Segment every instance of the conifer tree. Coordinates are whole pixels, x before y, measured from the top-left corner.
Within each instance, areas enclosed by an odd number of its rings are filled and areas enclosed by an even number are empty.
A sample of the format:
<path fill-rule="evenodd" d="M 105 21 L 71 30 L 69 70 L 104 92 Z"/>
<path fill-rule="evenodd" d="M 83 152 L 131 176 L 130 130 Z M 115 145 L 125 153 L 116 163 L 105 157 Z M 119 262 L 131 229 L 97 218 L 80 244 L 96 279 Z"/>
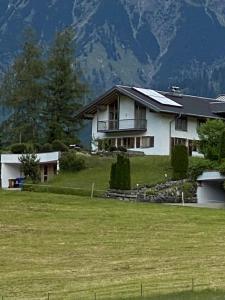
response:
<path fill-rule="evenodd" d="M 225 130 L 223 130 L 221 134 L 219 146 L 219 161 L 222 161 L 225 157 Z"/>
<path fill-rule="evenodd" d="M 178 180 L 186 178 L 187 175 L 188 165 L 189 164 L 187 147 L 185 145 L 179 144 L 173 147 L 171 158 L 171 165 L 173 170 L 173 174 L 172 176 L 174 180 Z"/>
<path fill-rule="evenodd" d="M 66 141 L 71 138 L 73 138 L 80 126 L 80 121 L 76 120 L 75 115 L 82 104 L 82 98 L 86 90 L 87 90 L 86 85 L 81 82 L 82 73 L 74 57 L 74 44 L 73 46 L 74 33 L 73 29 L 68 28 L 61 32 L 57 33 L 52 47 L 50 48 L 47 65 L 46 90 L 46 119 L 48 131 L 47 141 L 51 142 L 56 139 Z"/>
<path fill-rule="evenodd" d="M 10 116 L 3 125 L 5 135 L 3 138 L 10 137 L 10 143 L 17 142 L 33 142 L 37 141 L 40 135 L 40 126 L 41 128 L 40 116 L 42 107 L 43 95 L 43 88 L 44 66 L 41 55 L 41 49 L 36 38 L 35 33 L 30 27 L 24 33 L 24 40 L 21 53 L 17 56 L 9 69 L 4 76 L 1 87 L 1 95 L 2 105 L 8 108 L 11 112 Z"/>

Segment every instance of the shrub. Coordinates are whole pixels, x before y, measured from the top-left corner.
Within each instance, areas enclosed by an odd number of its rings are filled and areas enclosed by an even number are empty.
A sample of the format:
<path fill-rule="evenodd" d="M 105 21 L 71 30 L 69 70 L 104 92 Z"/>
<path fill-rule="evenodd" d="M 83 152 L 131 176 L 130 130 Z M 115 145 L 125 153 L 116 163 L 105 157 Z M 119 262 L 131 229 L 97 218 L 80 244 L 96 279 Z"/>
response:
<path fill-rule="evenodd" d="M 117 147 L 115 146 L 110 146 L 109 151 L 112 152 L 117 151 Z"/>
<path fill-rule="evenodd" d="M 19 157 L 19 161 L 21 162 L 21 170 L 24 174 L 25 178 L 29 180 L 29 179 L 34 183 L 40 181 L 40 172 L 39 161 L 36 154 L 23 154 Z"/>
<path fill-rule="evenodd" d="M 172 151 L 171 160 L 171 164 L 173 169 L 173 173 L 172 178 L 175 180 L 183 179 L 186 178 L 187 174 L 188 166 L 188 153 L 187 148 L 185 145 L 179 144 L 181 145 L 175 145 Z"/>
<path fill-rule="evenodd" d="M 218 168 L 218 169 L 222 175 L 225 175 L 225 161 L 223 161 Z"/>
<path fill-rule="evenodd" d="M 118 151 L 124 152 L 127 152 L 127 149 L 126 148 L 122 146 L 118 146 L 117 150 L 118 148 Z"/>
<path fill-rule="evenodd" d="M 110 179 L 110 188 L 112 189 L 129 190 L 131 187 L 130 168 L 130 162 L 129 157 L 128 157 L 123 154 L 118 154 L 117 157 L 117 162 L 112 164 L 111 168 Z"/>
<path fill-rule="evenodd" d="M 11 145 L 11 152 L 14 154 L 23 154 L 27 152 L 28 151 L 27 147 L 28 148 L 26 143 L 18 143 Z"/>
<path fill-rule="evenodd" d="M 50 152 L 53 151 L 52 146 L 50 143 L 46 143 L 40 147 L 40 151 L 44 153 L 46 152 Z"/>
<path fill-rule="evenodd" d="M 190 179 L 190 180 L 194 181 L 198 178 L 197 177 L 201 175 L 203 171 L 212 170 L 212 169 L 216 169 L 217 167 L 216 163 L 213 163 L 212 161 L 205 159 L 201 158 L 197 159 L 197 157 L 191 164 L 189 167 L 188 172 L 188 176 Z"/>
<path fill-rule="evenodd" d="M 63 153 L 59 161 L 60 167 L 61 170 L 66 171 L 70 171 L 74 172 L 75 171 L 79 171 L 85 168 L 86 166 L 85 161 L 81 156 L 77 156 L 75 151 L 73 150 L 69 150 L 71 151 L 65 152 Z"/>
<path fill-rule="evenodd" d="M 52 150 L 55 151 L 67 152 L 69 149 L 62 141 L 58 140 L 54 140 L 52 143 Z"/>
<path fill-rule="evenodd" d="M 221 120 L 208 120 L 206 123 L 201 125 L 198 129 L 198 133 L 200 140 L 200 149 L 203 154 L 204 154 L 206 159 L 214 160 L 218 160 L 219 156 L 219 147 L 221 139 L 221 134 L 225 129 L 225 123 Z"/>

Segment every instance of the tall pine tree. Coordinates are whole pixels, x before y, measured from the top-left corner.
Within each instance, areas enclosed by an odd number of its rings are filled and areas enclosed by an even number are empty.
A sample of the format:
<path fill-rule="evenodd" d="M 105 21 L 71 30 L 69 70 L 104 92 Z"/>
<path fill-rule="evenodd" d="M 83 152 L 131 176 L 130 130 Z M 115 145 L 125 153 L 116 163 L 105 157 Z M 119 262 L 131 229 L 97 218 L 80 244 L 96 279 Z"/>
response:
<path fill-rule="evenodd" d="M 87 89 L 86 85 L 81 82 L 82 75 L 81 71 L 75 59 L 74 38 L 74 32 L 72 28 L 66 28 L 64 31 L 57 33 L 52 46 L 49 52 L 47 66 L 46 89 L 46 110 L 47 134 L 48 143 L 56 139 L 66 142 L 70 141 L 74 141 L 75 136 L 77 131 L 80 127 L 80 121 L 75 119 L 75 115 L 78 109 L 81 107 L 84 94 Z"/>
<path fill-rule="evenodd" d="M 24 40 L 21 53 L 17 56 L 9 69 L 4 76 L 1 87 L 1 92 L 2 104 L 11 111 L 10 117 L 3 123 L 4 133 L 4 137 L 10 143 L 22 141 L 23 142 L 35 142 L 39 140 L 41 125 L 40 116 L 43 104 L 44 95 L 43 94 L 43 81 L 45 69 L 41 54 L 42 52 L 35 34 L 31 28 L 28 28 L 24 33 Z"/>

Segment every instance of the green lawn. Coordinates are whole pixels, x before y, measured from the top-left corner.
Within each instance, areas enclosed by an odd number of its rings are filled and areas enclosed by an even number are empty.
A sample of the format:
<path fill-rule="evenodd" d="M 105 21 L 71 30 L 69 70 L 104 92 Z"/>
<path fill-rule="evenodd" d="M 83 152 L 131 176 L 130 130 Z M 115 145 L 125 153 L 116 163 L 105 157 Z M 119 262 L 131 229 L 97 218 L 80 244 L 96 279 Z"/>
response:
<path fill-rule="evenodd" d="M 110 172 L 111 165 L 114 159 L 110 157 L 91 156 L 86 158 L 87 165 L 86 169 L 76 173 L 62 173 L 53 179 L 50 183 L 55 186 L 75 187 L 82 188 L 89 190 L 91 189 L 92 183 L 95 183 L 95 188 L 99 190 L 105 190 L 107 187 L 108 189 Z M 131 165 L 131 174 L 132 184 L 133 188 L 137 184 L 153 184 L 165 181 L 165 173 L 170 177 L 171 172 L 170 165 L 170 161 L 168 156 L 145 156 L 143 157 L 133 157 L 130 159 Z"/>
<path fill-rule="evenodd" d="M 210 292 L 173 295 L 161 297 L 151 297 L 155 294 L 168 294 L 192 289 L 192 277 L 194 290 L 218 288 L 225 291 L 225 210 L 202 209 L 161 205 L 122 202 L 111 200 L 91 200 L 83 197 L 36 193 L 26 193 L 0 192 L 0 294 L 7 299 L 47 299 L 47 292 L 50 292 L 50 299 L 96 299 L 132 299 L 140 296 L 142 283 L 144 297 L 148 295 L 150 300 L 211 299 L 225 299 L 222 292 L 215 293 Z"/>

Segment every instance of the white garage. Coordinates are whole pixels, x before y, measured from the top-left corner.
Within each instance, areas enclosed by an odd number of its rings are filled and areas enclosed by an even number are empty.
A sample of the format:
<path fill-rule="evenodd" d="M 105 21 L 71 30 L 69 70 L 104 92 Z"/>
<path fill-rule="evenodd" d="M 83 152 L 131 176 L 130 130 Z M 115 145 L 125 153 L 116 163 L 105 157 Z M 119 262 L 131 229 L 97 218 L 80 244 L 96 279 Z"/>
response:
<path fill-rule="evenodd" d="M 216 171 L 204 171 L 197 179 L 198 186 L 197 189 L 197 202 L 200 204 L 211 204 L 218 203 L 225 204 L 225 191 L 223 187 L 223 184 L 225 180 L 225 176 L 221 175 L 220 172 Z"/>

